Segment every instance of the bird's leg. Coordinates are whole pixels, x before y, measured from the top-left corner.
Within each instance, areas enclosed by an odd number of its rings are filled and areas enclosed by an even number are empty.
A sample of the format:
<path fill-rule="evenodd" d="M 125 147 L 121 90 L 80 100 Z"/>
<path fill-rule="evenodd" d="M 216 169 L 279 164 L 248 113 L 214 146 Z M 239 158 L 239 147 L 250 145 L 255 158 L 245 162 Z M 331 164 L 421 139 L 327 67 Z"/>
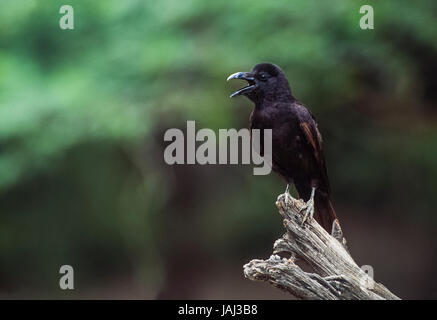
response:
<path fill-rule="evenodd" d="M 285 203 L 287 203 L 290 198 L 291 202 L 293 199 L 289 192 L 289 183 L 287 183 L 286 189 L 284 193 L 285 195 Z"/>
<path fill-rule="evenodd" d="M 312 218 L 313 220 L 314 210 L 314 197 L 316 188 L 312 186 L 312 190 L 310 198 L 306 203 L 307 207 L 302 221 L 302 225 L 304 224 L 308 217 L 310 221 Z"/>

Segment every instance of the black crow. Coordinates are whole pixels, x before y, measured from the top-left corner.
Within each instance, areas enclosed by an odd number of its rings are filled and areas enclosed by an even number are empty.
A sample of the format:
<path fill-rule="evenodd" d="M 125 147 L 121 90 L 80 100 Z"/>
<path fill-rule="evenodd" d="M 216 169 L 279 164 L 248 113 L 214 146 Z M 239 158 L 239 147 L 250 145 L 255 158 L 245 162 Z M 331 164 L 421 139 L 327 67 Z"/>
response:
<path fill-rule="evenodd" d="M 244 95 L 254 102 L 255 107 L 250 117 L 250 129 L 272 129 L 272 169 L 284 178 L 287 184 L 286 195 L 290 197 L 288 191 L 290 183 L 294 183 L 300 198 L 304 199 L 308 205 L 304 215 L 303 222 L 308 218 L 315 218 L 324 229 L 331 233 L 332 224 L 337 218 L 330 199 L 330 189 L 325 159 L 322 149 L 322 139 L 314 117 L 308 109 L 293 97 L 289 84 L 283 72 L 278 66 L 268 63 L 257 64 L 250 72 L 238 72 L 229 76 L 227 80 L 236 79 L 241 79 L 248 82 L 247 86 L 233 93 L 230 97 Z"/>

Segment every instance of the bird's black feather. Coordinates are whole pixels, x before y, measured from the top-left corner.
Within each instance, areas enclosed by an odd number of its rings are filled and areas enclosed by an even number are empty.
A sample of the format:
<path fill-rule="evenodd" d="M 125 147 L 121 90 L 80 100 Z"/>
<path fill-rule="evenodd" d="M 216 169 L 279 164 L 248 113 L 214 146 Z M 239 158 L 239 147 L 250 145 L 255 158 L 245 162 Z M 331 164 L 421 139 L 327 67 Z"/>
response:
<path fill-rule="evenodd" d="M 330 199 L 331 193 L 325 159 L 322 147 L 322 139 L 315 118 L 307 108 L 293 97 L 288 81 L 283 72 L 278 66 L 267 63 L 257 64 L 250 72 L 239 78 L 249 78 L 254 88 L 244 94 L 255 103 L 255 107 L 250 117 L 251 129 L 272 129 L 272 169 L 283 177 L 287 183 L 294 183 L 301 199 L 308 201 L 313 187 L 317 188 L 314 196 L 315 210 L 314 217 L 327 231 L 331 231 L 332 223 L 337 218 Z"/>

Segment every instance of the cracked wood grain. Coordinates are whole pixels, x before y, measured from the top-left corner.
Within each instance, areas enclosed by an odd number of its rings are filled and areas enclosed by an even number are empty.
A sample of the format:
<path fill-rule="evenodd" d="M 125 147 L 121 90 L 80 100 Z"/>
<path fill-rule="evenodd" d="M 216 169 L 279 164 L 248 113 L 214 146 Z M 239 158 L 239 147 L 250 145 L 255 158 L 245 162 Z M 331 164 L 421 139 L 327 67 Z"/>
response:
<path fill-rule="evenodd" d="M 247 279 L 258 281 L 265 281 L 276 287 L 285 291 L 299 299 L 346 300 L 350 299 L 367 300 L 396 300 L 400 299 L 381 284 L 376 282 L 364 271 L 357 265 L 347 250 L 340 226 L 334 223 L 332 236 L 313 219 L 302 224 L 302 212 L 306 207 L 305 202 L 287 197 L 283 194 L 278 197 L 276 204 L 281 215 L 284 219 L 284 225 L 286 232 L 281 238 L 275 241 L 273 248 L 273 254 L 266 260 L 255 259 L 244 265 L 244 274 Z M 313 272 L 304 272 L 298 264 L 301 260 L 310 266 Z"/>

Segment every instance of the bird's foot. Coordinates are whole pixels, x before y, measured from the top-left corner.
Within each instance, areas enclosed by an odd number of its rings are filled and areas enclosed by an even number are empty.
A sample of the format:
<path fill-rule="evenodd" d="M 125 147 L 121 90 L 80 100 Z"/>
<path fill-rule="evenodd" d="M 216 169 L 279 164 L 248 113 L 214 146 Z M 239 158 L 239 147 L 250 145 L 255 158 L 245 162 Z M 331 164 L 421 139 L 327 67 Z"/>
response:
<path fill-rule="evenodd" d="M 312 197 L 311 199 L 306 202 L 306 207 L 303 219 L 302 220 L 302 227 L 306 220 L 310 221 L 313 219 L 314 211 L 314 201 Z"/>
<path fill-rule="evenodd" d="M 302 222 L 302 227 L 303 225 L 307 219 L 310 220 L 314 219 L 313 218 L 314 212 L 314 203 L 315 187 L 313 187 L 312 190 L 310 198 L 306 203 L 306 208 L 304 216 Z"/>
<path fill-rule="evenodd" d="M 285 203 L 288 204 L 290 202 L 292 205 L 295 200 L 290 194 L 290 193 L 287 192 L 283 193 L 285 194 Z"/>
<path fill-rule="evenodd" d="M 293 204 L 295 200 L 291 195 L 289 192 L 289 185 L 288 183 L 286 189 L 284 193 L 285 197 L 285 203 L 287 204 L 289 201 L 292 205 Z"/>

